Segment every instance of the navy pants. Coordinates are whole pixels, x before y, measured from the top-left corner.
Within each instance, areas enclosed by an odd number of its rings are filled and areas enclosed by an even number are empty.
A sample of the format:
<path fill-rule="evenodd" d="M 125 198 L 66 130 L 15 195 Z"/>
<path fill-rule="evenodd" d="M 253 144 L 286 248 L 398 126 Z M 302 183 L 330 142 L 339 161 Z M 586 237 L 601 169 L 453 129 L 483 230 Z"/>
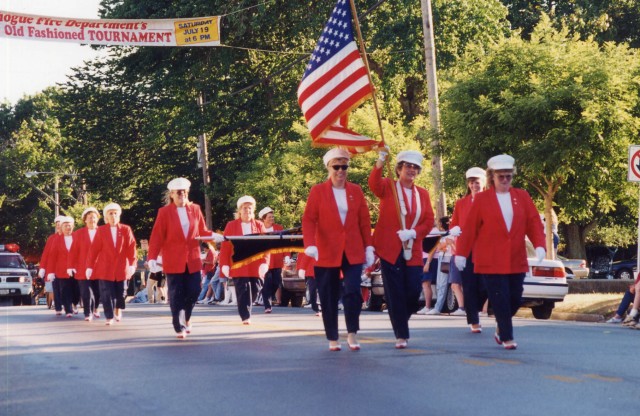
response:
<path fill-rule="evenodd" d="M 170 308 L 172 315 L 172 323 L 176 333 L 180 333 L 183 329 L 179 319 L 181 309 L 185 311 L 185 320 L 190 321 L 193 309 L 198 298 L 201 288 L 201 275 L 200 271 L 190 274 L 185 266 L 185 272 L 178 274 L 166 274 L 168 286 L 168 292 Z"/>
<path fill-rule="evenodd" d="M 331 341 L 337 341 L 339 338 L 338 325 L 338 305 L 340 298 L 340 289 L 343 288 L 342 303 L 344 307 L 344 312 L 347 330 L 348 333 L 356 333 L 359 329 L 359 318 L 362 307 L 362 296 L 360 286 L 361 282 L 362 264 L 349 264 L 344 254 L 341 267 L 321 267 L 315 266 L 314 270 L 322 311 L 322 317 L 327 339 Z M 341 270 L 343 274 L 343 279 L 341 282 L 340 275 Z"/>
<path fill-rule="evenodd" d="M 100 298 L 99 293 L 99 284 L 97 280 L 83 280 L 77 280 L 80 290 L 81 297 L 83 305 L 84 317 L 90 317 L 92 313 L 97 312 L 98 307 Z"/>
<path fill-rule="evenodd" d="M 62 297 L 61 290 L 60 280 L 56 278 L 52 282 L 53 291 L 54 307 L 57 313 L 62 311 L 63 303 Z"/>
<path fill-rule="evenodd" d="M 318 295 L 317 285 L 316 281 L 314 277 L 306 277 L 306 283 L 309 295 L 309 299 L 308 300 L 310 304 L 313 311 L 315 312 L 319 312 L 319 309 L 317 301 Z"/>
<path fill-rule="evenodd" d="M 407 266 L 404 258 L 401 253 L 396 260 L 394 265 L 381 258 L 381 269 L 385 293 L 385 297 L 392 326 L 396 339 L 410 339 L 408 322 L 412 314 L 416 313 L 419 308 L 419 299 L 422 289 L 421 284 L 423 269 L 421 266 Z"/>
<path fill-rule="evenodd" d="M 517 312 L 520 307 L 523 290 L 524 272 L 517 274 L 483 274 L 482 277 L 485 283 L 489 300 L 492 306 L 495 317 L 497 322 L 500 338 L 503 342 L 514 340 L 513 331 L 512 318 Z"/>
<path fill-rule="evenodd" d="M 479 324 L 479 312 L 487 298 L 486 290 L 483 281 L 479 275 L 475 274 L 472 255 L 471 253 L 467 259 L 467 266 L 461 271 L 463 293 L 465 309 L 468 324 Z M 451 267 L 456 267 L 452 261 Z"/>
<path fill-rule="evenodd" d="M 60 294 L 60 304 L 61 308 L 63 307 L 66 314 L 70 314 L 73 313 L 72 305 L 73 293 L 73 287 L 74 281 L 70 278 L 56 278 L 54 282 L 57 281 L 59 286 Z"/>
<path fill-rule="evenodd" d="M 260 278 L 256 277 L 239 277 L 233 279 L 237 301 L 237 308 L 242 321 L 250 319 L 253 302 L 256 300 L 259 291 L 260 283 Z M 263 299 L 264 301 L 264 294 Z"/>
<path fill-rule="evenodd" d="M 271 299 L 275 294 L 277 290 L 280 286 L 282 278 L 282 268 L 275 268 L 273 269 L 269 269 L 265 276 L 264 280 L 264 284 L 262 290 L 262 296 L 264 304 L 264 309 L 271 309 Z"/>
<path fill-rule="evenodd" d="M 100 298 L 102 301 L 105 318 L 109 320 L 114 318 L 114 308 L 125 309 L 126 283 L 126 281 L 121 281 L 99 280 L 99 286 Z"/>

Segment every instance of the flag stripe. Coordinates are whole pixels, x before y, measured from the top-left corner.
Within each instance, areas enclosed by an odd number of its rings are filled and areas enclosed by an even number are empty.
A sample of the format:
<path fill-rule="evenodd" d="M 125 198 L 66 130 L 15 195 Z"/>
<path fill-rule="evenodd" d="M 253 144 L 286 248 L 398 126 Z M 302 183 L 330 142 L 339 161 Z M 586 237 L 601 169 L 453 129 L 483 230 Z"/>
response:
<path fill-rule="evenodd" d="M 312 138 L 316 138 L 334 122 L 339 118 L 341 114 L 354 108 L 367 98 L 371 96 L 371 86 L 367 83 L 361 87 L 360 83 L 349 86 L 349 89 L 342 92 L 326 106 L 322 108 L 322 113 L 307 121 L 311 132 Z M 347 97 L 350 101 L 346 101 Z M 361 88 L 355 89 L 359 86 Z"/>

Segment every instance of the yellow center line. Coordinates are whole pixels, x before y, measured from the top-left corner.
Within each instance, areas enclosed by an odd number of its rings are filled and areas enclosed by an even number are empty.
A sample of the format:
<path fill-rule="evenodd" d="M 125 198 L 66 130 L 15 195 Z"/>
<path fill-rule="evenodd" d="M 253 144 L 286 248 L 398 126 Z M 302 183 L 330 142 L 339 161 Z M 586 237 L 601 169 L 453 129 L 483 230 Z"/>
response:
<path fill-rule="evenodd" d="M 550 376 L 545 376 L 545 378 L 546 378 L 567 383 L 580 383 L 584 381 L 582 380 L 577 378 L 564 376 L 556 375 L 552 375 Z"/>
<path fill-rule="evenodd" d="M 609 377 L 596 374 L 585 374 L 584 377 L 590 378 L 595 380 L 609 382 L 622 382 L 623 380 L 622 378 L 616 377 Z"/>

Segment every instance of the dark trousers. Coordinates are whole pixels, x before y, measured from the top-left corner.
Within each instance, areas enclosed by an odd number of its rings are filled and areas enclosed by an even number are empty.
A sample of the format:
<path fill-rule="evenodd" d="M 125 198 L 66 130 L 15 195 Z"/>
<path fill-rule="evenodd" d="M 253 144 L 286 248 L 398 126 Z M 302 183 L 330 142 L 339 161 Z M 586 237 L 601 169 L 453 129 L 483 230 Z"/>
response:
<path fill-rule="evenodd" d="M 317 285 L 316 281 L 314 277 L 306 277 L 306 283 L 309 295 L 309 299 L 308 300 L 311 305 L 312 310 L 315 312 L 319 312 L 319 309 L 317 301 L 318 295 Z"/>
<path fill-rule="evenodd" d="M 623 316 L 627 313 L 629 307 L 632 303 L 635 295 L 631 293 L 629 289 L 627 289 L 620 303 L 616 313 L 617 315 L 622 317 Z"/>
<path fill-rule="evenodd" d="M 315 267 L 314 271 L 322 309 L 322 317 L 327 339 L 331 341 L 337 341 L 339 338 L 338 325 L 338 305 L 340 298 L 340 293 L 341 285 L 343 290 L 342 301 L 347 329 L 347 333 L 356 333 L 359 329 L 359 318 L 362 307 L 362 297 L 360 288 L 362 268 L 362 264 L 358 264 L 350 265 L 343 254 L 342 265 L 339 267 Z M 343 274 L 343 281 L 340 280 L 340 270 Z"/>
<path fill-rule="evenodd" d="M 480 275 L 475 274 L 472 256 L 472 253 L 467 259 L 467 266 L 461 272 L 463 295 L 466 315 L 468 324 L 479 324 L 479 312 L 487 298 L 486 290 Z M 456 267 L 453 263 L 451 267 Z"/>
<path fill-rule="evenodd" d="M 517 274 L 506 274 L 502 275 L 492 274 L 485 274 L 481 275 L 485 283 L 489 300 L 492 306 L 497 323 L 501 341 L 508 341 L 513 340 L 513 331 L 512 318 L 517 312 L 520 307 L 523 289 L 524 273 Z"/>
<path fill-rule="evenodd" d="M 77 280 L 73 277 L 70 278 L 71 285 L 72 297 L 71 301 L 74 306 L 79 304 L 81 299 L 81 291 L 79 285 L 79 281 Z"/>
<path fill-rule="evenodd" d="M 53 291 L 54 305 L 56 312 L 60 312 L 62 311 L 63 303 L 62 299 L 60 283 L 59 279 L 54 279 L 52 283 Z"/>
<path fill-rule="evenodd" d="M 99 280 L 99 286 L 100 298 L 102 301 L 105 319 L 110 320 L 114 318 L 114 309 L 116 306 L 116 281 Z"/>
<path fill-rule="evenodd" d="M 78 280 L 77 282 L 79 286 L 83 307 L 85 317 L 89 317 L 93 313 L 97 312 L 98 307 L 99 303 L 99 284 L 97 280 Z"/>
<path fill-rule="evenodd" d="M 186 267 L 185 272 L 178 274 L 166 274 L 168 286 L 168 290 L 169 302 L 172 315 L 172 322 L 174 329 L 179 334 L 183 329 L 179 319 L 180 311 L 185 310 L 185 321 L 190 321 L 193 309 L 199 295 L 201 288 L 201 274 L 199 271 L 194 273 L 189 273 Z"/>
<path fill-rule="evenodd" d="M 260 278 L 256 277 L 238 277 L 233 279 L 235 290 L 238 312 L 241 319 L 243 321 L 250 319 L 251 315 L 252 306 L 258 294 L 260 285 Z M 264 299 L 264 293 L 263 295 L 263 301 Z"/>
<path fill-rule="evenodd" d="M 387 304 L 389 316 L 396 339 L 410 339 L 409 327 L 408 323 L 411 315 L 417 312 L 419 308 L 419 298 L 422 290 L 421 283 L 422 272 L 423 268 L 420 266 L 407 266 L 404 258 L 401 253 L 396 260 L 395 265 L 381 259 L 381 269 L 385 294 L 385 299 Z"/>
<path fill-rule="evenodd" d="M 60 300 L 61 308 L 63 307 L 66 314 L 73 313 L 72 305 L 73 291 L 73 286 L 74 282 L 69 278 L 56 278 L 54 282 L 60 282 L 58 283 L 60 294 Z M 55 310 L 58 310 L 57 306 Z"/>
<path fill-rule="evenodd" d="M 269 309 L 272 307 L 271 303 L 271 299 L 275 294 L 277 290 L 280 286 L 282 278 L 282 268 L 275 268 L 273 269 L 269 269 L 265 276 L 262 291 L 262 295 L 265 309 Z"/>

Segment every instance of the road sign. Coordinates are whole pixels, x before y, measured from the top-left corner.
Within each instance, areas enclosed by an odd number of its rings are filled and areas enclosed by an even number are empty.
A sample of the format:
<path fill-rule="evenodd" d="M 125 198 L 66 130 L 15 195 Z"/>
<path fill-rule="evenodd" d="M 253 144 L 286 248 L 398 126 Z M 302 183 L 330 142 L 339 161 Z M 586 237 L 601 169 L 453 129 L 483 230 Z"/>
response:
<path fill-rule="evenodd" d="M 636 182 L 640 182 L 640 145 L 629 145 L 628 170 L 628 181 Z"/>

